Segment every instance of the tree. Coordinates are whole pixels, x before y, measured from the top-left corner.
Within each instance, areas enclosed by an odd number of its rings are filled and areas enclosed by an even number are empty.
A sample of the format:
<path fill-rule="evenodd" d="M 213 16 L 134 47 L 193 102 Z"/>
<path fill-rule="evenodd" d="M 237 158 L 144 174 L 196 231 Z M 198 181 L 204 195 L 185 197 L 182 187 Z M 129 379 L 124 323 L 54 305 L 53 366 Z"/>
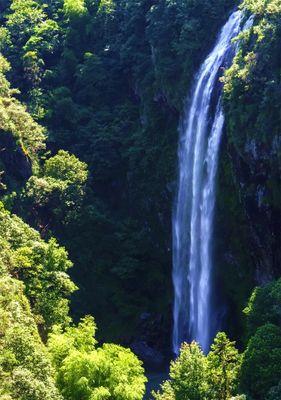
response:
<path fill-rule="evenodd" d="M 232 396 L 236 394 L 240 361 L 240 357 L 238 351 L 235 347 L 235 342 L 231 342 L 227 337 L 225 333 L 219 332 L 215 338 L 209 354 L 205 356 L 197 343 L 188 344 L 184 343 L 181 348 L 179 357 L 175 361 L 171 363 L 170 372 L 170 379 L 161 386 L 161 391 L 152 394 L 156 400 L 208 400 L 228 400 Z"/>
<path fill-rule="evenodd" d="M 271 388 L 268 393 L 266 397 L 266 400 L 280 400 L 281 396 L 281 380 L 278 385 Z"/>
<path fill-rule="evenodd" d="M 73 265 L 68 258 L 66 250 L 58 245 L 55 239 L 51 239 L 47 242 L 41 239 L 39 233 L 26 224 L 18 217 L 6 211 L 0 202 L 0 242 L 4 249 L 2 262 L 3 266 L 10 275 L 23 281 L 25 285 L 25 293 L 31 303 L 33 312 L 37 316 L 37 320 L 41 327 L 44 331 L 48 330 L 54 323 L 66 325 L 69 321 L 68 311 L 69 297 L 76 287 L 67 274 L 68 269 Z"/>
<path fill-rule="evenodd" d="M 258 328 L 254 336 L 250 339 L 242 359 L 240 382 L 241 389 L 255 399 L 260 400 L 264 399 L 271 388 L 279 384 L 281 373 L 280 367 L 281 363 L 281 329 L 275 325 L 271 324 L 267 324 Z"/>
<path fill-rule="evenodd" d="M 270 323 L 281 326 L 281 278 L 276 281 L 274 281 L 262 287 L 257 287 L 253 292 L 250 298 L 247 306 L 244 310 L 244 314 L 246 315 L 247 329 L 248 336 L 252 335 L 256 332 L 257 328 L 265 324 Z"/>
<path fill-rule="evenodd" d="M 179 356 L 176 360 L 171 363 L 170 372 L 170 380 L 164 383 L 158 393 L 153 393 L 155 400 L 167 400 L 171 399 L 180 400 L 200 400 L 207 399 L 208 384 L 207 381 L 207 361 L 201 349 L 197 343 L 194 342 L 190 344 L 184 343 L 181 348 Z"/>
<path fill-rule="evenodd" d="M 94 349 L 97 342 L 95 338 L 96 326 L 93 317 L 88 316 L 88 317 L 83 318 L 77 326 L 69 326 L 65 329 L 60 325 L 54 326 L 53 329 L 48 338 L 48 347 L 52 358 L 52 362 L 58 371 L 62 367 L 64 360 L 68 357 L 70 353 L 75 351 L 88 353 Z"/>
<path fill-rule="evenodd" d="M 35 215 L 43 225 L 59 225 L 63 222 L 65 223 L 75 216 L 81 206 L 85 192 L 85 186 L 88 176 L 87 165 L 74 156 L 65 151 L 61 150 L 55 156 L 50 158 L 45 162 L 41 174 L 32 176 L 27 183 L 23 196 L 27 199 L 29 203 L 33 204 Z"/>
<path fill-rule="evenodd" d="M 87 10 L 85 6 L 85 0 L 64 0 L 64 9 L 65 13 L 69 18 L 73 18 L 78 17 L 86 13 Z"/>
<path fill-rule="evenodd" d="M 36 153 L 40 150 L 44 149 L 45 145 L 44 141 L 45 139 L 44 129 L 33 120 L 32 116 L 27 111 L 26 107 L 16 99 L 15 95 L 19 93 L 18 91 L 11 88 L 10 84 L 7 80 L 5 75 L 10 69 L 10 65 L 4 57 L 0 55 L 0 125 L 1 135 L 12 134 L 25 155 L 30 157 L 34 161 L 36 157 Z"/>
<path fill-rule="evenodd" d="M 55 327 L 53 333 L 49 335 L 48 346 L 52 359 L 57 372 L 57 384 L 66 400 L 92 400 L 109 399 L 113 398 L 117 400 L 141 400 L 145 390 L 145 380 L 141 363 L 131 351 L 120 346 L 111 344 L 104 344 L 101 348 L 96 348 L 96 341 L 94 337 L 96 327 L 92 317 L 86 317 L 79 323 L 77 327 L 69 327 L 64 331 L 59 327 Z"/>
<path fill-rule="evenodd" d="M 40 338 L 34 318 L 28 301 L 24 293 L 24 285 L 16 279 L 12 278 L 2 270 L 0 280 L 0 390 L 0 398 L 4 400 L 9 398 L 13 399 L 30 400 L 42 400 L 43 398 L 47 400 L 62 400 L 55 385 L 54 374 L 47 351 Z M 6 251 L 6 259 L 8 255 Z"/>
<path fill-rule="evenodd" d="M 91 399 L 109 399 L 111 398 L 119 400 L 141 400 L 144 394 L 144 385 L 145 379 L 143 374 L 143 370 L 137 358 L 129 349 L 125 349 L 120 346 L 106 343 L 103 347 L 89 353 L 83 352 L 71 352 L 63 363 L 62 373 L 59 381 L 59 386 L 65 398 L 70 400 Z"/>
<path fill-rule="evenodd" d="M 17 49 L 21 46 L 23 46 L 32 34 L 36 26 L 42 22 L 46 17 L 42 7 L 37 1 L 33 0 L 26 0 L 23 2 L 20 0 L 12 0 L 12 3 L 10 7 L 9 13 L 7 17 L 7 26 L 9 29 L 13 42 Z"/>
<path fill-rule="evenodd" d="M 235 394 L 235 390 L 237 386 L 239 368 L 240 364 L 240 359 L 238 351 L 235 347 L 235 342 L 231 342 L 223 332 L 219 332 L 215 338 L 211 348 L 211 350 L 207 357 L 208 363 L 208 370 L 210 385 L 210 394 L 212 399 L 217 400 L 226 400 Z"/>

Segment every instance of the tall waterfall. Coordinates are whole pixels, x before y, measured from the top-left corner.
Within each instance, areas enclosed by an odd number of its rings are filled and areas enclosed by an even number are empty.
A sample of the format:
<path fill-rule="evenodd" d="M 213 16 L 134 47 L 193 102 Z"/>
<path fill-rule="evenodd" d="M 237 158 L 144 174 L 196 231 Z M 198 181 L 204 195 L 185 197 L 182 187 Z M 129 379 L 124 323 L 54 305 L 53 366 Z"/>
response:
<path fill-rule="evenodd" d="M 215 199 L 216 176 L 218 163 L 218 157 L 224 122 L 224 117 L 221 101 L 221 89 L 219 83 L 219 79 L 221 68 L 229 64 L 235 53 L 235 48 L 231 41 L 240 32 L 240 28 L 242 16 L 240 11 L 236 11 L 231 16 L 221 31 L 214 48 L 202 65 L 196 78 L 192 94 L 192 101 L 186 111 L 180 134 L 179 153 L 179 173 L 178 190 L 173 218 L 173 279 L 175 294 L 174 309 L 173 347 L 174 353 L 178 353 L 181 343 L 186 340 L 195 340 L 199 342 L 205 352 L 208 350 L 216 328 L 216 311 L 212 303 L 213 299 L 212 292 L 213 286 L 212 277 L 213 265 L 212 256 L 213 226 Z"/>

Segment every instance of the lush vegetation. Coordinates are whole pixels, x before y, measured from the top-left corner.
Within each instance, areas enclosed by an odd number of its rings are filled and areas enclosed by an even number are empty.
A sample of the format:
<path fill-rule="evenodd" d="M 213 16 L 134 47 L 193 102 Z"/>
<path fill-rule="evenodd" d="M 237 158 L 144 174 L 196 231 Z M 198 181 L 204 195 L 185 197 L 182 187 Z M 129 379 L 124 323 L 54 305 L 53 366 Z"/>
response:
<path fill-rule="evenodd" d="M 160 329 L 165 346 L 169 345 L 170 316 L 162 311 L 169 308 L 172 295 L 170 277 L 171 254 L 170 247 L 170 216 L 175 174 L 178 117 L 193 74 L 211 45 L 222 23 L 233 5 L 233 1 L 161 1 L 156 4 L 152 1 L 29 1 L 13 1 L 4 9 L 1 36 L 2 51 L 12 65 L 8 78 L 21 90 L 21 99 L 26 102 L 34 118 L 48 128 L 47 148 L 53 156 L 61 148 L 74 154 L 88 165 L 89 177 L 81 197 L 83 207 L 78 207 L 69 215 L 64 197 L 69 194 L 59 194 L 62 178 L 57 183 L 45 177 L 44 167 L 33 176 L 13 206 L 34 227 L 44 231 L 46 226 L 67 248 L 77 268 L 71 273 L 81 290 L 74 298 L 75 312 L 79 318 L 86 312 L 94 314 L 108 340 L 122 337 L 125 341 L 130 340 L 140 322 L 140 315 L 145 312 L 151 315 L 150 325 L 160 318 L 162 322 Z M 126 324 L 128 338 L 124 337 L 123 324 Z"/>
<path fill-rule="evenodd" d="M 251 336 L 246 346 L 244 353 L 240 355 L 235 346 L 235 342 L 231 342 L 224 333 L 218 333 L 208 355 L 204 355 L 197 343 L 183 344 L 178 359 L 170 364 L 170 380 L 163 383 L 160 391 L 154 394 L 155 400 L 176 400 L 180 399 L 201 400 L 221 400 L 233 398 L 241 400 L 251 399 L 260 400 L 278 399 L 280 395 L 280 383 L 281 375 L 280 371 L 281 353 L 280 300 L 276 302 L 271 296 L 263 303 L 260 297 L 266 293 L 275 292 L 280 296 L 280 279 L 276 283 L 267 285 L 262 289 L 256 289 L 252 294 L 245 312 L 248 326 L 251 327 Z M 279 314 L 279 320 L 277 323 L 275 313 Z"/>
<path fill-rule="evenodd" d="M 164 383 L 160 392 L 154 394 L 155 400 L 174 399 L 188 399 L 192 400 L 201 399 L 229 399 L 237 389 L 238 375 L 240 361 L 238 352 L 235 348 L 234 343 L 229 341 L 224 333 L 218 333 L 215 339 L 208 356 L 205 357 L 197 343 L 183 344 L 178 359 L 171 364 L 170 373 L 171 380 Z"/>
<path fill-rule="evenodd" d="M 171 210 L 175 186 L 177 134 L 178 121 L 195 72 L 214 41 L 218 31 L 238 0 L 0 0 L 0 385 L 0 400 L 107 400 L 136 400 L 144 398 L 146 380 L 142 363 L 128 347 L 136 343 L 145 343 L 149 348 L 169 354 L 172 298 L 171 281 Z M 198 344 L 183 344 L 179 357 L 171 363 L 170 377 L 153 396 L 157 400 L 278 400 L 281 395 L 281 372 L 280 188 L 279 181 L 280 151 L 281 5 L 279 0 L 244 0 L 241 6 L 245 13 L 245 19 L 254 14 L 253 25 L 240 36 L 237 56 L 223 77 L 226 127 L 220 166 L 215 252 L 217 269 L 218 299 L 226 305 L 225 333 L 218 333 L 208 355 L 203 354 Z"/>
<path fill-rule="evenodd" d="M 0 400 L 17 399 L 27 400 L 58 399 L 142 399 L 146 381 L 141 363 L 131 351 L 115 344 L 105 344 L 99 348 L 94 336 L 96 328 L 92 317 L 86 317 L 76 326 L 72 324 L 69 315 L 69 296 L 76 288 L 66 272 L 72 265 L 64 248 L 58 246 L 57 242 L 52 238 L 47 242 L 40 238 L 39 233 L 31 228 L 18 217 L 7 212 L 1 202 L 0 215 L 0 225 L 1 229 L 0 240 L 0 353 Z"/>

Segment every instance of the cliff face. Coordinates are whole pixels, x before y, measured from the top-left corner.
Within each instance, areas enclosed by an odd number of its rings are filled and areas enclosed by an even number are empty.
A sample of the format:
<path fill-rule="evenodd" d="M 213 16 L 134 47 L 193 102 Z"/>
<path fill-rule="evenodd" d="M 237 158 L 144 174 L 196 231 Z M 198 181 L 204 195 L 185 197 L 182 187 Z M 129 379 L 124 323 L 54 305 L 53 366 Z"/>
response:
<path fill-rule="evenodd" d="M 280 82 L 281 60 L 281 37 L 280 8 L 274 0 L 259 9 L 254 7 L 249 0 L 243 4 L 246 12 L 256 13 L 253 27 L 241 37 L 240 49 L 230 69 L 226 71 L 224 80 L 226 120 L 225 141 L 222 151 L 219 177 L 217 230 L 218 244 L 218 272 L 230 308 L 240 313 L 250 289 L 256 285 L 262 285 L 276 277 L 280 276 L 281 252 L 280 225 L 281 209 L 280 175 L 281 89 Z"/>
<path fill-rule="evenodd" d="M 227 120 L 228 150 L 234 170 L 246 216 L 249 222 L 253 247 L 252 256 L 256 266 L 256 277 L 258 284 L 270 279 L 280 272 L 280 239 L 278 226 L 280 222 L 280 201 L 281 197 L 280 186 L 280 149 L 281 115 L 280 111 L 281 95 L 280 77 L 281 67 L 281 25 L 280 18 L 281 8 L 275 1 L 271 1 L 260 13 L 256 15 L 253 27 L 242 39 L 241 49 L 232 66 L 226 74 L 225 89 Z"/>
<path fill-rule="evenodd" d="M 278 168 L 276 142 L 276 138 L 272 138 L 271 146 L 266 146 L 258 142 L 255 138 L 245 143 L 243 155 L 230 145 L 230 155 L 240 196 L 241 202 L 248 224 L 250 242 L 249 243 L 249 249 L 251 257 L 255 266 L 255 281 L 258 285 L 266 283 L 275 277 L 280 273 L 280 211 L 280 203 L 278 206 L 278 197 L 280 201 L 280 196 L 278 178 Z"/>
<path fill-rule="evenodd" d="M 276 140 L 273 136 L 269 141 L 273 147 L 263 146 L 253 138 L 250 142 L 246 141 L 238 147 L 230 143 L 226 133 L 225 140 L 221 151 L 220 172 L 219 170 L 215 246 L 215 252 L 218 281 L 218 296 L 222 296 L 228 309 L 225 325 L 237 336 L 243 329 L 241 315 L 253 286 L 262 285 L 280 276 L 280 263 L 281 259 L 280 250 L 280 186 L 278 174 L 279 165 L 275 146 Z"/>

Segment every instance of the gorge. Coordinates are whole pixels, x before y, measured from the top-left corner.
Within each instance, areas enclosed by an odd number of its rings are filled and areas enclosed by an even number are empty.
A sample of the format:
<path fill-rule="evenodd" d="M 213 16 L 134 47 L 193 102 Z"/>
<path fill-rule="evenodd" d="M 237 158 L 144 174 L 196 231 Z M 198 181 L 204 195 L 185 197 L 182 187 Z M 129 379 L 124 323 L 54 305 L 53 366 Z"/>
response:
<path fill-rule="evenodd" d="M 0 0 L 0 400 L 184 400 L 280 400 L 281 396 L 281 237 L 280 148 L 281 114 L 281 0 Z"/>

